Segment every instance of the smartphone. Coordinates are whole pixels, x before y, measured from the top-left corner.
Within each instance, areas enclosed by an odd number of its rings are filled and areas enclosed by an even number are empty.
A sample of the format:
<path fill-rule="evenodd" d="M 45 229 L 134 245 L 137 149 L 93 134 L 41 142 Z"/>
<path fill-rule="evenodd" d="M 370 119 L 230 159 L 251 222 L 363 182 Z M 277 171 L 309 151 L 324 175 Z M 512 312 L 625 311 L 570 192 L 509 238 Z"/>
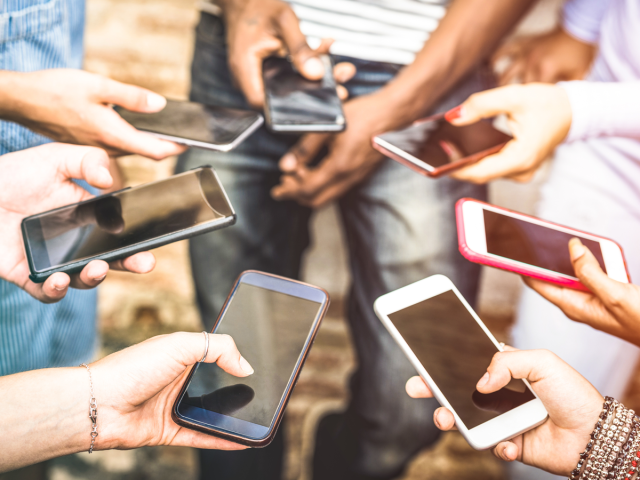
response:
<path fill-rule="evenodd" d="M 155 113 L 144 113 L 132 112 L 116 106 L 115 110 L 129 123 L 139 130 L 151 133 L 158 137 L 184 145 L 225 152 L 232 150 L 260 127 L 263 123 L 263 118 L 261 114 L 255 112 L 185 101 L 167 100 L 167 104 L 163 110 Z"/>
<path fill-rule="evenodd" d="M 590 291 L 576 278 L 570 257 L 568 243 L 574 237 L 578 238 L 593 254 L 609 277 L 623 283 L 628 283 L 630 279 L 621 246 L 612 240 L 577 230 L 469 198 L 463 198 L 456 205 L 456 213 L 459 247 L 461 254 L 471 261 L 514 272 L 523 275 L 584 291 Z"/>
<path fill-rule="evenodd" d="M 445 119 L 443 113 L 416 122 L 406 129 L 389 132 L 373 137 L 372 142 L 374 148 L 418 173 L 430 177 L 439 177 L 478 161 L 491 154 L 498 152 L 512 137 L 494 126 L 495 119 L 483 120 L 464 126 L 454 126 Z"/>
<path fill-rule="evenodd" d="M 22 234 L 32 282 L 43 282 L 52 274 L 57 272 L 76 273 L 92 260 L 112 261 L 167 244 L 234 224 L 236 220 L 235 212 L 214 170 L 210 167 L 201 167 L 196 169 L 162 180 L 104 195 L 85 201 L 28 217 L 22 221 Z"/>
<path fill-rule="evenodd" d="M 333 76 L 333 65 L 328 55 L 320 55 L 320 59 L 324 65 L 325 71 L 324 79 L 317 81 L 312 81 L 305 78 L 296 71 L 292 63 L 285 58 L 275 57 L 266 58 L 263 63 L 263 79 L 265 91 L 265 114 L 268 128 L 273 131 L 282 133 L 315 132 L 340 132 L 346 129 L 346 122 L 342 107 L 342 103 L 337 94 L 335 80 Z"/>
<path fill-rule="evenodd" d="M 489 394 L 483 394 L 476 390 L 476 384 L 485 373 L 495 354 L 501 350 L 501 346 L 448 278 L 442 275 L 435 275 L 379 297 L 374 304 L 374 311 L 428 386 L 440 404 L 452 412 L 458 429 L 472 447 L 479 450 L 486 449 L 535 427 L 545 421 L 547 412 L 526 381 L 514 379 L 499 391 Z"/>
<path fill-rule="evenodd" d="M 243 355 L 254 369 L 254 374 L 244 378 L 235 377 L 225 372 L 215 364 L 199 363 L 192 368 L 173 406 L 172 418 L 179 425 L 252 447 L 267 446 L 274 438 L 291 394 L 329 304 L 329 294 L 321 288 L 278 276 L 255 271 L 246 271 L 240 275 L 226 301 L 212 329 L 212 333 L 230 335 Z"/>

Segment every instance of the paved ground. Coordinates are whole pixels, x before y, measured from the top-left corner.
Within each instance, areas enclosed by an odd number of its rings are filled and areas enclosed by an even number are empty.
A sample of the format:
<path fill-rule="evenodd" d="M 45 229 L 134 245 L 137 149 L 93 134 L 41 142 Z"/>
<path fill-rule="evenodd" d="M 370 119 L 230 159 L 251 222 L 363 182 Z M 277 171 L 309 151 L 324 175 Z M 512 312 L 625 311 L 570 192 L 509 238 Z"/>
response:
<path fill-rule="evenodd" d="M 188 88 L 193 26 L 197 18 L 194 0 L 88 0 L 87 69 L 124 81 L 145 86 L 173 98 L 185 98 Z M 324 322 L 288 408 L 287 454 L 284 480 L 306 480 L 315 423 L 322 414 L 343 408 L 347 399 L 346 382 L 355 362 L 348 331 L 343 318 L 342 302 L 349 280 L 346 268 L 346 258 L 334 207 L 318 212 L 313 224 L 314 244 L 305 261 L 305 279 L 329 289 L 334 300 L 328 316 Z M 155 272 L 142 278 L 112 272 L 100 291 L 100 324 L 103 337 L 102 355 L 157 334 L 180 330 L 201 331 L 200 322 L 193 303 L 193 291 L 187 259 L 186 244 L 182 242 L 157 249 L 158 265 Z M 197 478 L 196 453 L 190 449 L 165 447 L 126 451 L 99 452 L 91 456 L 82 453 L 54 461 L 48 477 L 52 480 L 94 479 L 99 480 L 136 480 L 140 479 L 189 480 Z M 459 479 L 503 479 L 502 467 L 488 452 L 474 452 L 457 433 L 445 434 L 435 447 L 418 455 L 407 471 L 404 480 Z M 480 305 L 481 314 L 495 334 L 505 340 L 520 284 L 516 276 L 493 270 L 485 270 Z M 173 160 L 158 163 L 137 157 L 129 157 L 121 160 L 127 184 L 138 184 L 171 175 Z M 535 200 L 536 184 L 523 187 L 506 182 L 500 182 L 492 187 L 492 201 L 523 211 L 530 211 Z M 544 0 L 542 8 L 527 21 L 524 29 L 530 31 L 547 28 L 552 22 L 558 0 Z M 42 478 L 36 469 L 15 476 L 0 476 L 0 480 Z M 632 386 L 629 403 L 640 404 L 640 383 Z"/>

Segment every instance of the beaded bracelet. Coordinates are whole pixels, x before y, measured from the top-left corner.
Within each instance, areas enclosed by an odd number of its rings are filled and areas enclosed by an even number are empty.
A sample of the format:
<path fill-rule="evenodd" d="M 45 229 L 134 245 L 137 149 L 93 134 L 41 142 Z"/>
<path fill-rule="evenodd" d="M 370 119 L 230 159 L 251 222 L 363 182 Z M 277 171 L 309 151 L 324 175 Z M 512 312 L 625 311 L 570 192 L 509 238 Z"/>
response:
<path fill-rule="evenodd" d="M 640 419 L 633 410 L 627 408 L 611 397 L 606 397 L 604 402 L 602 411 L 591 435 L 590 440 L 580 458 L 576 468 L 571 473 L 569 480 L 638 480 L 638 472 L 640 465 Z"/>

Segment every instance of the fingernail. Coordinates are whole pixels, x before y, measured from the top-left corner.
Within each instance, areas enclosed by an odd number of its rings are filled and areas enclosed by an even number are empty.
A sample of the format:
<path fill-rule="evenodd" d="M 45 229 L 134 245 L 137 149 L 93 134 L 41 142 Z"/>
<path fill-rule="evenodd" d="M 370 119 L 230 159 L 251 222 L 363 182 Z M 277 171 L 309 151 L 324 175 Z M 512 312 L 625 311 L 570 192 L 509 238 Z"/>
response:
<path fill-rule="evenodd" d="M 449 122 L 451 122 L 462 117 L 464 112 L 463 111 L 463 106 L 461 105 L 452 109 L 445 113 L 445 119 Z"/>
<path fill-rule="evenodd" d="M 479 381 L 478 380 L 477 387 L 481 387 L 485 385 L 489 380 L 490 375 L 489 374 L 487 371 Z"/>
<path fill-rule="evenodd" d="M 586 247 L 577 239 L 572 239 L 570 242 L 570 251 L 571 261 L 575 261 L 582 257 L 586 252 Z"/>
<path fill-rule="evenodd" d="M 97 172 L 98 180 L 99 180 L 101 184 L 109 184 L 112 182 L 112 178 L 110 173 L 108 169 L 102 166 L 98 168 L 98 174 Z"/>
<path fill-rule="evenodd" d="M 507 448 L 508 448 L 506 445 L 503 449 L 503 457 L 505 458 L 509 458 L 507 454 Z"/>
<path fill-rule="evenodd" d="M 304 64 L 304 68 L 306 75 L 312 78 L 321 78 L 324 74 L 324 65 L 317 57 L 312 57 L 306 60 Z"/>
<path fill-rule="evenodd" d="M 100 277 L 95 279 L 95 281 L 101 281 L 105 279 L 107 275 L 108 274 L 104 274 L 104 275 Z"/>
<path fill-rule="evenodd" d="M 439 140 L 439 144 L 442 149 L 449 157 L 453 157 L 455 153 L 449 144 L 449 143 L 443 140 Z"/>
<path fill-rule="evenodd" d="M 435 426 L 439 429 L 441 429 L 441 427 L 438 421 L 437 416 L 438 415 L 434 415 L 434 422 Z"/>
<path fill-rule="evenodd" d="M 56 291 L 64 291 L 67 287 L 66 285 L 56 284 L 54 284 L 53 287 Z"/>
<path fill-rule="evenodd" d="M 157 111 L 161 110 L 165 107 L 167 102 L 165 98 L 159 94 L 153 93 L 147 93 L 147 106 L 151 109 Z"/>
<path fill-rule="evenodd" d="M 248 375 L 254 374 L 254 370 L 248 362 L 244 357 L 241 357 L 239 361 L 240 366 L 244 373 Z"/>
<path fill-rule="evenodd" d="M 280 167 L 282 171 L 290 172 L 295 170 L 297 163 L 297 159 L 295 155 L 291 153 L 286 153 L 282 158 L 280 162 Z"/>

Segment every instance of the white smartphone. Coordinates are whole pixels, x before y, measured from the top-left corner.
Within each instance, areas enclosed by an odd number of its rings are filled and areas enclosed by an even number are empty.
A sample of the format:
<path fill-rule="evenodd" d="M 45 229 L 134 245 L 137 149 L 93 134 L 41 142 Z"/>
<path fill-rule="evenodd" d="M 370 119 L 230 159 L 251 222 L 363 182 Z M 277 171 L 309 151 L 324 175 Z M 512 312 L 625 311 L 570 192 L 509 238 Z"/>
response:
<path fill-rule="evenodd" d="M 164 109 L 155 113 L 146 113 L 132 112 L 117 106 L 113 107 L 123 118 L 137 129 L 150 133 L 160 138 L 189 146 L 218 151 L 227 152 L 235 148 L 260 127 L 264 121 L 262 115 L 256 112 L 210 105 L 206 105 L 194 102 L 172 100 L 168 99 Z"/>
<path fill-rule="evenodd" d="M 374 311 L 429 387 L 440 404 L 452 412 L 458 429 L 472 447 L 479 450 L 490 448 L 500 442 L 514 437 L 544 422 L 547 416 L 546 410 L 526 381 L 513 379 L 507 386 L 492 394 L 482 394 L 476 390 L 476 384 L 485 373 L 495 353 L 502 351 L 499 344 L 449 279 L 442 275 L 435 275 L 382 296 L 375 301 Z"/>
<path fill-rule="evenodd" d="M 461 253 L 468 259 L 474 262 L 507 270 L 524 275 L 576 289 L 588 290 L 575 275 L 568 248 L 569 241 L 576 236 L 587 246 L 609 277 L 623 283 L 629 283 L 629 276 L 621 246 L 612 240 L 533 217 L 472 199 L 461 199 L 456 206 L 459 245 Z"/>

